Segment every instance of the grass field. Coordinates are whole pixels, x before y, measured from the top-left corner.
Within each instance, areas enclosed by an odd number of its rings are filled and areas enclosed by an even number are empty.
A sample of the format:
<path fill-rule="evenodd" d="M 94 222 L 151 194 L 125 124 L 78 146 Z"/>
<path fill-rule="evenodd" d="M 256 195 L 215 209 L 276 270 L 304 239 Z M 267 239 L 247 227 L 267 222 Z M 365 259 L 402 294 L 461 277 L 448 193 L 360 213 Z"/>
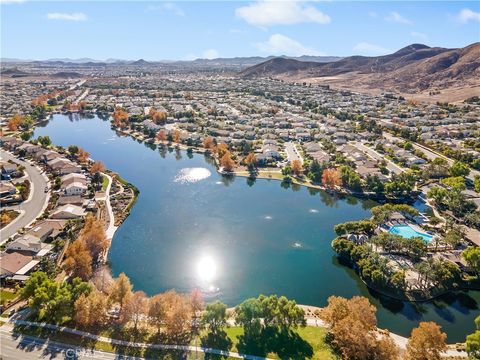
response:
<path fill-rule="evenodd" d="M 106 191 L 109 181 L 107 177 L 106 176 L 102 176 L 102 191 Z"/>
<path fill-rule="evenodd" d="M 16 298 L 17 296 L 17 294 L 13 292 L 7 291 L 8 290 L 1 289 L 0 292 L 0 303 L 2 303 L 2 305 L 4 301 L 10 301 Z"/>
<path fill-rule="evenodd" d="M 307 327 L 298 329 L 297 332 L 303 340 L 309 343 L 313 350 L 313 357 L 310 359 L 321 360 L 327 360 L 340 359 L 332 350 L 330 346 L 325 341 L 326 330 L 324 328 L 307 326 Z M 238 352 L 237 345 L 240 337 L 243 333 L 243 329 L 240 327 L 230 327 L 226 329 L 227 336 L 232 340 L 233 345 L 231 351 Z M 280 359 L 278 355 L 274 353 L 270 353 L 267 355 L 269 358 Z"/>

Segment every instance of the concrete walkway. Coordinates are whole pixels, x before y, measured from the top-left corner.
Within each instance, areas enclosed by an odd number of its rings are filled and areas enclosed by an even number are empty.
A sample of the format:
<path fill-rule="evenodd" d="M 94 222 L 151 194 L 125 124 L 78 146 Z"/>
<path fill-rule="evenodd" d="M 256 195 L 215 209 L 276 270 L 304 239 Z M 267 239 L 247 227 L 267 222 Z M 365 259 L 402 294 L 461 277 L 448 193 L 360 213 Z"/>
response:
<path fill-rule="evenodd" d="M 44 328 L 44 329 L 55 330 L 64 332 L 92 339 L 96 341 L 104 342 L 119 346 L 133 347 L 164 350 L 175 350 L 220 355 L 238 359 L 257 360 L 274 360 L 267 358 L 261 357 L 222 350 L 188 345 L 177 345 L 155 344 L 151 344 L 125 341 L 123 340 L 118 340 L 92 334 L 87 332 L 51 324 L 39 323 L 21 320 L 16 320 L 10 319 L 8 327 L 13 331 L 13 325 L 19 325 Z M 6 328 L 5 324 L 2 328 Z"/>
<path fill-rule="evenodd" d="M 115 225 L 115 221 L 113 212 L 110 201 L 110 193 L 113 180 L 111 176 L 105 173 L 101 174 L 106 177 L 108 180 L 108 184 L 105 193 L 106 194 L 105 199 L 106 206 L 109 218 L 109 224 L 106 230 L 106 234 L 108 239 L 112 239 L 118 227 L 116 226 Z"/>

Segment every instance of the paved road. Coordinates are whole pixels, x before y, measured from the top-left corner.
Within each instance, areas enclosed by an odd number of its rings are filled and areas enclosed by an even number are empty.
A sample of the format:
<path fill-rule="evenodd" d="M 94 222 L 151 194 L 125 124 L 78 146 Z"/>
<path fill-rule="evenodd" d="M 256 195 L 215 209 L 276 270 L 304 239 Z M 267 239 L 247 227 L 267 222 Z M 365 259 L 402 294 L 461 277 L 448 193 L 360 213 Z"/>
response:
<path fill-rule="evenodd" d="M 298 152 L 298 151 L 296 148 L 295 143 L 291 142 L 286 142 L 285 145 L 285 151 L 287 154 L 288 161 L 291 163 L 292 161 L 297 160 L 299 160 L 303 165 L 303 159 Z"/>
<path fill-rule="evenodd" d="M 3 360 L 11 360 L 56 359 L 89 359 L 93 360 L 98 359 L 121 359 L 122 355 L 100 351 L 81 348 L 70 345 L 20 334 L 13 334 L 8 331 L 2 329 L 0 332 L 0 355 Z"/>
<path fill-rule="evenodd" d="M 48 201 L 49 194 L 44 192 L 44 190 L 48 183 L 46 178 L 40 173 L 39 169 L 24 161 L 19 160 L 8 152 L 1 150 L 0 153 L 0 157 L 4 160 L 12 160 L 24 166 L 29 179 L 31 183 L 31 194 L 26 201 L 18 205 L 10 207 L 9 208 L 20 211 L 22 213 L 13 222 L 0 230 L 0 244 L 2 244 L 6 241 L 20 229 L 32 223 L 38 216 L 42 214 L 45 207 Z"/>
<path fill-rule="evenodd" d="M 393 162 L 385 158 L 384 156 L 373 149 L 366 146 L 359 142 L 351 142 L 351 145 L 354 146 L 361 151 L 365 153 L 374 159 L 380 161 L 385 160 L 387 164 L 386 166 L 389 171 L 397 175 L 402 173 L 404 170 Z"/>
<path fill-rule="evenodd" d="M 420 144 L 413 142 L 412 144 L 414 148 L 424 153 L 428 160 L 433 160 L 437 158 L 441 158 L 445 159 L 450 166 L 454 163 L 454 160 L 447 157 L 442 154 L 436 152 Z M 394 136 L 388 133 L 384 132 L 383 135 L 385 138 L 391 141 L 396 141 L 403 142 L 404 140 L 400 138 Z M 480 175 L 480 171 L 475 170 L 471 169 L 470 174 L 466 177 L 472 181 L 474 180 L 474 177 Z"/>

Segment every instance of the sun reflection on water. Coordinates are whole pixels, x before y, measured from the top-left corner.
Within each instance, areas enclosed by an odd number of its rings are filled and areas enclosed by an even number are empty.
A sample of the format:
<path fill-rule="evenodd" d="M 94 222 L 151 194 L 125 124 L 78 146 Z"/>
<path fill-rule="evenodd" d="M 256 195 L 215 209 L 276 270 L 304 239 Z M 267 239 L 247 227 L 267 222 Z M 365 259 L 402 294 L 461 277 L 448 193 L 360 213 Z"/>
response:
<path fill-rule="evenodd" d="M 175 177 L 174 180 L 175 182 L 184 183 L 192 183 L 200 181 L 205 179 L 211 176 L 211 172 L 206 168 L 197 167 L 195 168 L 185 168 L 181 169 Z"/>

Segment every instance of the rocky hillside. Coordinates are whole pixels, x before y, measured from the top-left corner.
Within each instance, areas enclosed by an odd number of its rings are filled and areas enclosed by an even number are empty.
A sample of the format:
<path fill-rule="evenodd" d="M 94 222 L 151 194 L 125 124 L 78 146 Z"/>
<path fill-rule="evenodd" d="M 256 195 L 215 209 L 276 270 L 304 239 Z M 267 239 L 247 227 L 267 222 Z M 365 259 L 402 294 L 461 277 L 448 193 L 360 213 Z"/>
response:
<path fill-rule="evenodd" d="M 376 57 L 354 56 L 348 57 L 335 62 L 324 63 L 310 62 L 301 62 L 291 59 L 275 58 L 248 68 L 240 72 L 239 76 L 248 78 L 259 77 L 278 77 L 303 80 L 313 78 L 321 79 L 334 77 L 341 82 L 343 78 L 352 82 L 352 75 L 356 75 L 354 80 L 368 87 L 373 88 L 385 89 L 391 87 L 401 91 L 423 90 L 436 87 L 456 86 L 460 83 L 473 81 L 480 79 L 480 43 L 475 43 L 464 48 L 456 49 L 450 49 L 435 47 L 430 47 L 420 44 L 413 44 L 399 50 L 392 54 Z"/>

